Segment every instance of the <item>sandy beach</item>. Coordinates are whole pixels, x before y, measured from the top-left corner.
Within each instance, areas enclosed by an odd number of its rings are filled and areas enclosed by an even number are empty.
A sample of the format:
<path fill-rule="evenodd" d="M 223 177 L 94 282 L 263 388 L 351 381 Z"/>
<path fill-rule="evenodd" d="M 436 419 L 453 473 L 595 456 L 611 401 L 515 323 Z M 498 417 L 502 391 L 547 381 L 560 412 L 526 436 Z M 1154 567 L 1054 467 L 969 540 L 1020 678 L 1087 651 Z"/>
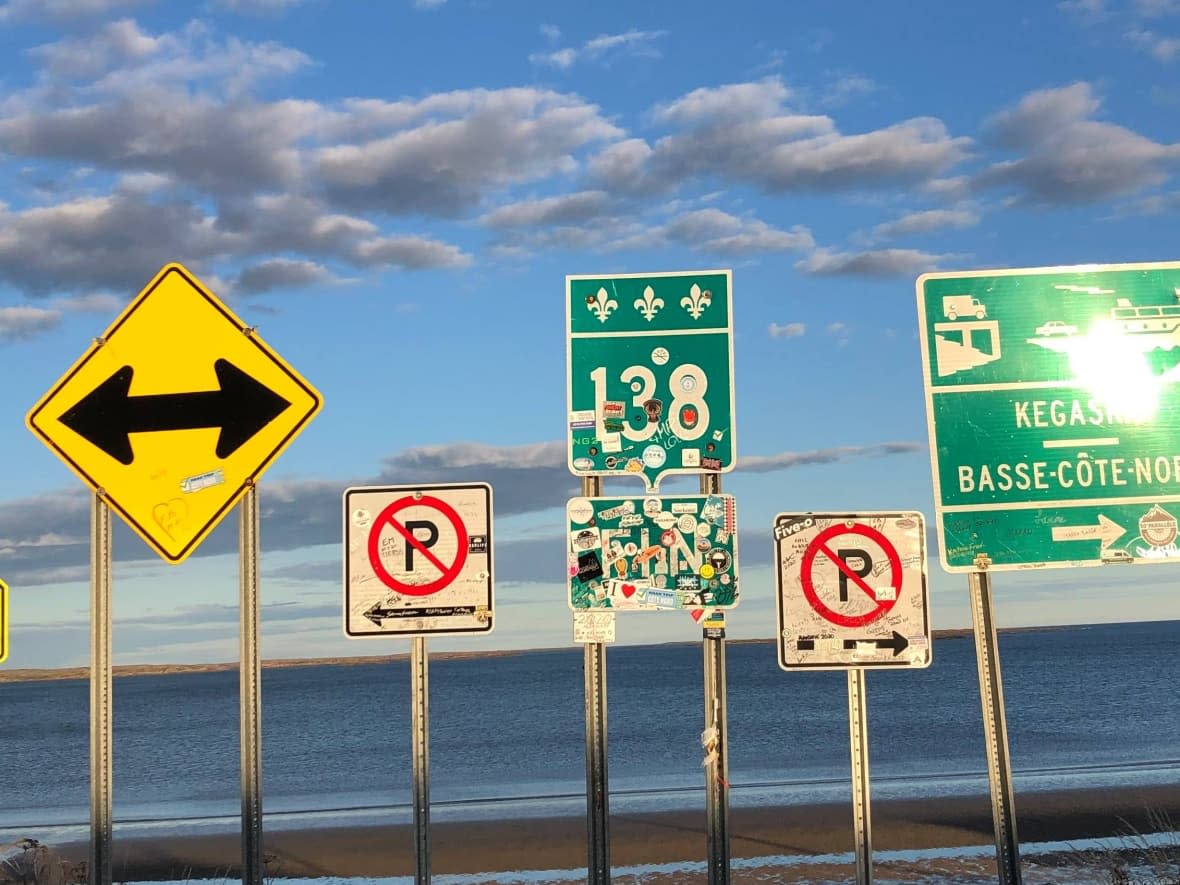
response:
<path fill-rule="evenodd" d="M 519 870 L 567 870 L 586 865 L 585 820 L 578 817 L 474 822 L 442 822 L 431 825 L 432 871 L 436 874 L 472 874 Z M 1180 785 L 1109 791 L 1061 791 L 1016 796 L 1018 830 L 1022 843 L 1061 842 L 1152 831 L 1152 814 L 1180 822 Z M 410 827 L 377 826 L 265 832 L 264 843 L 268 875 L 280 877 L 380 877 L 413 875 L 413 834 Z M 731 856 L 734 860 L 765 857 L 841 854 L 853 850 L 849 803 L 800 807 L 733 809 L 730 814 Z M 954 799 L 879 801 L 872 806 L 872 839 L 875 852 L 909 849 L 946 849 L 993 843 L 990 800 L 984 796 Z M 191 878 L 232 878 L 239 875 L 240 845 L 237 834 L 115 839 L 114 881 L 173 880 Z M 611 815 L 611 866 L 618 868 L 703 860 L 706 856 L 706 822 L 704 809 L 680 812 Z M 83 861 L 88 849 L 84 843 L 58 847 L 66 857 Z"/>

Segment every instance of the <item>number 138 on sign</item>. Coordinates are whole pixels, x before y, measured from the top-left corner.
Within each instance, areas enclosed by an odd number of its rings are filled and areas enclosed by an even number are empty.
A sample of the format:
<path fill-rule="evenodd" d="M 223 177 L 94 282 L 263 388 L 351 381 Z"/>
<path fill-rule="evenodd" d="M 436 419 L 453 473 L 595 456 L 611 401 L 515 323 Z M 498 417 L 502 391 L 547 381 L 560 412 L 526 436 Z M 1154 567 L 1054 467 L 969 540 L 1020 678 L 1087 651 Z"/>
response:
<path fill-rule="evenodd" d="M 661 476 L 672 473 L 728 472 L 734 465 L 730 275 L 728 271 L 639 276 L 567 278 L 568 334 L 569 467 L 576 475 L 635 475 L 643 477 L 648 493 L 657 490 Z"/>

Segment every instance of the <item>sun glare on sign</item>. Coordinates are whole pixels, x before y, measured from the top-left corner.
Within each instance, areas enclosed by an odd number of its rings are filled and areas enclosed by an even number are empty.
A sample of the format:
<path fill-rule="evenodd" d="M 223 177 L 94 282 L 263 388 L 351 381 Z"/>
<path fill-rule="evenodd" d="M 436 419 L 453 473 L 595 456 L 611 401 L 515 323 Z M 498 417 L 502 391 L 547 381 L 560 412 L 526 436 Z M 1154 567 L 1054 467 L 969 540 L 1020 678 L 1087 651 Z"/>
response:
<path fill-rule="evenodd" d="M 1126 421 L 1138 423 L 1152 421 L 1158 412 L 1163 378 L 1154 374 L 1139 343 L 1125 333 L 1117 323 L 1100 321 L 1094 324 L 1085 335 L 1076 337 L 1069 351 L 1070 364 L 1076 381 L 1087 388 L 1111 413 L 1119 415 Z"/>

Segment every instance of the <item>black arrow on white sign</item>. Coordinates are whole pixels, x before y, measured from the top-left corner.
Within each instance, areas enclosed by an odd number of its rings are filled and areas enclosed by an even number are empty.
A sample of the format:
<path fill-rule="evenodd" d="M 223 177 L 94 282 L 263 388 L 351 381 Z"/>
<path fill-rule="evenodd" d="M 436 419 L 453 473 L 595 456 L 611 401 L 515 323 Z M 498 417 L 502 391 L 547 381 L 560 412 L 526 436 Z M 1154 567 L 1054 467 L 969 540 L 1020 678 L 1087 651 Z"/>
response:
<path fill-rule="evenodd" d="M 133 369 L 129 364 L 120 368 L 61 416 L 60 422 L 124 465 L 130 465 L 135 461 L 129 434 L 135 433 L 212 428 L 220 430 L 215 452 L 220 460 L 230 456 L 291 405 L 288 401 L 225 359 L 216 359 L 214 366 L 219 386 L 218 390 L 130 396 Z"/>
<path fill-rule="evenodd" d="M 897 631 L 893 631 L 891 638 L 878 638 L 846 639 L 843 643 L 843 649 L 855 649 L 859 643 L 874 643 L 878 648 L 885 649 L 893 648 L 894 658 L 910 645 L 908 640 Z"/>

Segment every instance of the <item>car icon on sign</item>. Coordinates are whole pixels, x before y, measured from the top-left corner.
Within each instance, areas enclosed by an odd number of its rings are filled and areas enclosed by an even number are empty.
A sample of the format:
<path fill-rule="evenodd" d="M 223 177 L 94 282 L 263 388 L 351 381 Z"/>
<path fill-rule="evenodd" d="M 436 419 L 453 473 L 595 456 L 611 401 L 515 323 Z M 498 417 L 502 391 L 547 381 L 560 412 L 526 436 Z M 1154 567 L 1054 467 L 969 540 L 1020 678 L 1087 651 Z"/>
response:
<path fill-rule="evenodd" d="M 1078 329 L 1076 326 L 1067 324 L 1061 321 L 1050 321 L 1036 328 L 1036 334 L 1041 336 L 1064 335 L 1072 335 L 1077 333 Z"/>

